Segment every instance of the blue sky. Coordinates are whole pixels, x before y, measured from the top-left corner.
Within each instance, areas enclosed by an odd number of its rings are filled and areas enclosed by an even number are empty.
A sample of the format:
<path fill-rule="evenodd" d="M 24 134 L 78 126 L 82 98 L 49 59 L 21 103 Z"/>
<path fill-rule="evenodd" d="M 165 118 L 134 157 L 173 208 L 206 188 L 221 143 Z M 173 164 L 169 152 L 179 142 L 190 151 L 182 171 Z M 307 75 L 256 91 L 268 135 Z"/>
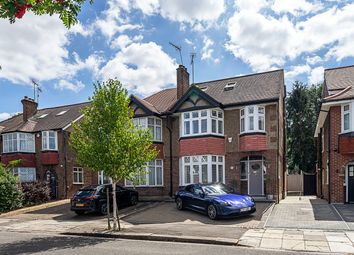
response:
<path fill-rule="evenodd" d="M 42 108 L 86 101 L 93 91 L 92 82 L 116 77 L 126 86 L 130 93 L 146 96 L 164 88 L 175 86 L 175 70 L 180 61 L 178 53 L 169 45 L 170 41 L 182 46 L 183 62 L 190 72 L 190 52 L 196 52 L 195 69 L 195 82 L 284 68 L 287 87 L 290 91 L 293 80 L 299 80 L 309 84 L 322 82 L 323 78 L 323 69 L 327 68 L 354 64 L 354 54 L 353 48 L 354 36 L 354 5 L 351 1 L 263 0 L 117 0 L 96 0 L 93 5 L 85 4 L 79 16 L 80 23 L 68 31 L 57 16 L 34 16 L 30 11 L 21 19 L 12 24 L 5 20 L 0 20 L 0 66 L 0 120 L 22 111 L 21 99 L 25 96 L 33 97 L 32 78 L 41 85 L 43 91 L 40 95 L 38 107 Z"/>

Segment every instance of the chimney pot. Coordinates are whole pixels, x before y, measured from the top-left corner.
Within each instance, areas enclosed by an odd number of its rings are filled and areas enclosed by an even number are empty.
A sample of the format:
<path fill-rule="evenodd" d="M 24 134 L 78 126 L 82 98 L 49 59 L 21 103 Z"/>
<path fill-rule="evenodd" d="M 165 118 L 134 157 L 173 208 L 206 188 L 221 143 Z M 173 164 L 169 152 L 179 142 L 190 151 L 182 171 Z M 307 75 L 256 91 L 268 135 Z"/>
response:
<path fill-rule="evenodd" d="M 30 118 L 35 115 L 37 111 L 38 103 L 36 102 L 32 99 L 26 96 L 21 100 L 23 107 L 23 121 L 25 122 Z"/>

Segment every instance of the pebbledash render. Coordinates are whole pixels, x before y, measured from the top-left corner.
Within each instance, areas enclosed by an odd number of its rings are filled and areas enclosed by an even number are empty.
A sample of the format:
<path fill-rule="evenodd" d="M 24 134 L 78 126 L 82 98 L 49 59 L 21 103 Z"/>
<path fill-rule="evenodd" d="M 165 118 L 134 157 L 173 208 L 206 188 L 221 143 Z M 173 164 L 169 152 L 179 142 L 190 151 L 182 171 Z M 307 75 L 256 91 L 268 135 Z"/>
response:
<path fill-rule="evenodd" d="M 323 197 L 331 203 L 354 203 L 354 66 L 347 66 L 338 68 L 326 69 L 324 72 L 324 83 L 322 95 L 322 102 L 315 133 L 315 137 L 318 137 L 317 185 L 317 193 L 319 197 Z"/>
<path fill-rule="evenodd" d="M 283 70 L 279 70 L 193 84 L 189 85 L 189 74 L 184 66 L 180 65 L 177 69 L 177 84 L 175 88 L 165 89 L 143 99 L 133 95 L 131 97 L 131 106 L 134 111 L 134 123 L 137 128 L 149 128 L 153 134 L 153 144 L 160 151 L 155 160 L 146 163 L 147 173 L 135 186 L 142 198 L 157 199 L 173 196 L 180 187 L 193 183 L 221 182 L 233 187 L 235 191 L 266 199 L 278 201 L 286 196 L 285 136 L 284 103 L 285 91 Z M 37 110 L 37 104 L 28 98 L 22 100 L 24 113 L 0 123 L 0 131 L 2 135 L 2 149 L 1 160 L 4 164 L 13 159 L 23 159 L 21 166 L 14 169 L 14 173 L 19 175 L 22 181 L 47 180 L 56 188 L 56 197 L 69 197 L 78 189 L 88 184 L 110 182 L 103 173 L 98 174 L 81 167 L 75 161 L 75 156 L 68 143 L 71 130 L 70 123 L 78 121 L 83 117 L 79 110 L 88 103 Z M 125 181 L 120 184 L 133 189 L 132 183 Z"/>

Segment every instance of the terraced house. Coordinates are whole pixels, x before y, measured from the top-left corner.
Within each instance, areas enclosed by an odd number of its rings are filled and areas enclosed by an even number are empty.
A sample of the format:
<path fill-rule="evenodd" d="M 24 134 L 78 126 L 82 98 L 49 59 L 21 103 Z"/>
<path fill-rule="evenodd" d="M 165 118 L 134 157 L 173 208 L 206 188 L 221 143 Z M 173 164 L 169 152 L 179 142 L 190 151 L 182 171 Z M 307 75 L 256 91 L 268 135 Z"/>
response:
<path fill-rule="evenodd" d="M 136 185 L 141 197 L 158 198 L 172 196 L 180 187 L 193 183 L 223 182 L 240 192 L 264 199 L 279 200 L 285 196 L 285 138 L 284 103 L 285 91 L 283 70 L 279 70 L 193 84 L 189 85 L 189 74 L 184 66 L 180 65 L 177 69 L 177 87 L 163 90 L 143 99 L 136 96 L 131 96 L 131 106 L 134 111 L 134 122 L 137 128 L 149 128 L 152 132 L 154 145 L 160 151 L 155 160 L 147 163 L 147 173 Z M 110 181 L 103 173 L 96 174 L 75 164 L 75 156 L 68 143 L 71 122 L 78 121 L 82 116 L 79 110 L 88 103 L 37 110 L 37 104 L 26 97 L 23 101 L 23 113 L 0 123 L 0 131 L 2 135 L 2 148 L 1 161 L 5 163 L 13 159 L 23 159 L 21 166 L 13 170 L 23 181 L 48 180 L 56 190 L 56 195 L 60 197 L 70 196 L 80 187 L 93 183 L 102 183 Z M 127 181 L 121 184 L 132 188 L 132 184 Z"/>
<path fill-rule="evenodd" d="M 347 66 L 343 67 L 326 69 L 324 73 L 324 84 L 322 96 L 322 104 L 316 127 L 315 137 L 318 137 L 318 162 L 317 173 L 318 179 L 317 192 L 318 196 L 323 197 L 331 203 L 354 203 L 354 66 Z"/>
<path fill-rule="evenodd" d="M 160 151 L 155 161 L 149 163 L 147 167 L 149 172 L 137 188 L 141 194 L 149 196 L 171 196 L 179 187 L 194 183 L 221 182 L 233 187 L 236 191 L 260 197 L 278 200 L 285 196 L 285 164 L 284 95 L 285 91 L 283 70 L 273 71 L 193 84 L 189 86 L 189 75 L 186 68 L 180 64 L 177 70 L 177 87 L 163 90 L 143 99 L 132 95 L 131 105 L 134 110 L 136 125 L 142 127 L 151 129 L 154 135 L 154 144 Z"/>

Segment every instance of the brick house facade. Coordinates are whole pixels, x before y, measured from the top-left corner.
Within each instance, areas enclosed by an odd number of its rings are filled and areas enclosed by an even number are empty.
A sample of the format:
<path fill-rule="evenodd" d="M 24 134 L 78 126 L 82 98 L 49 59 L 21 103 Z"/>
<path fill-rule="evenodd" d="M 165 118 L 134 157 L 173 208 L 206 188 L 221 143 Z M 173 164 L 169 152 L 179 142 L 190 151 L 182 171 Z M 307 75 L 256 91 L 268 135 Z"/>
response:
<path fill-rule="evenodd" d="M 177 71 L 177 88 L 164 89 L 144 99 L 131 95 L 131 106 L 134 111 L 134 124 L 139 128 L 150 128 L 153 134 L 153 144 L 160 151 L 155 160 L 147 164 L 148 173 L 135 186 L 141 197 L 158 198 L 173 196 L 180 187 L 190 183 L 203 182 L 222 182 L 232 187 L 238 192 L 246 193 L 256 197 L 262 197 L 278 201 L 286 195 L 285 153 L 284 74 L 281 70 L 211 81 L 189 85 L 189 75 L 185 66 L 178 66 Z M 26 97 L 23 101 L 24 113 L 4 121 L 0 122 L 1 144 L 1 162 L 6 163 L 11 159 L 23 159 L 21 167 L 35 169 L 36 180 L 50 180 L 50 173 L 55 180 L 56 194 L 58 198 L 69 197 L 84 185 L 94 184 L 109 181 L 103 174 L 99 174 L 80 168 L 75 161 L 75 156 L 68 143 L 71 129 L 69 124 L 82 118 L 80 110 L 88 103 L 37 110 L 37 104 Z M 9 137 L 10 133 L 28 133 L 35 137 L 35 150 L 28 152 L 2 151 L 9 146 Z M 55 131 L 57 140 L 55 149 L 45 150 L 42 143 L 44 131 Z M 73 179 L 75 173 L 77 178 L 78 169 L 83 171 L 83 177 L 80 183 Z M 122 182 L 121 185 L 133 188 L 129 182 Z"/>
<path fill-rule="evenodd" d="M 354 120 L 353 116 L 354 102 L 354 66 L 349 66 L 325 70 L 321 110 L 318 119 L 315 135 L 317 138 L 318 149 L 317 176 L 317 195 L 324 198 L 331 203 L 343 203 L 354 202 Z"/>

